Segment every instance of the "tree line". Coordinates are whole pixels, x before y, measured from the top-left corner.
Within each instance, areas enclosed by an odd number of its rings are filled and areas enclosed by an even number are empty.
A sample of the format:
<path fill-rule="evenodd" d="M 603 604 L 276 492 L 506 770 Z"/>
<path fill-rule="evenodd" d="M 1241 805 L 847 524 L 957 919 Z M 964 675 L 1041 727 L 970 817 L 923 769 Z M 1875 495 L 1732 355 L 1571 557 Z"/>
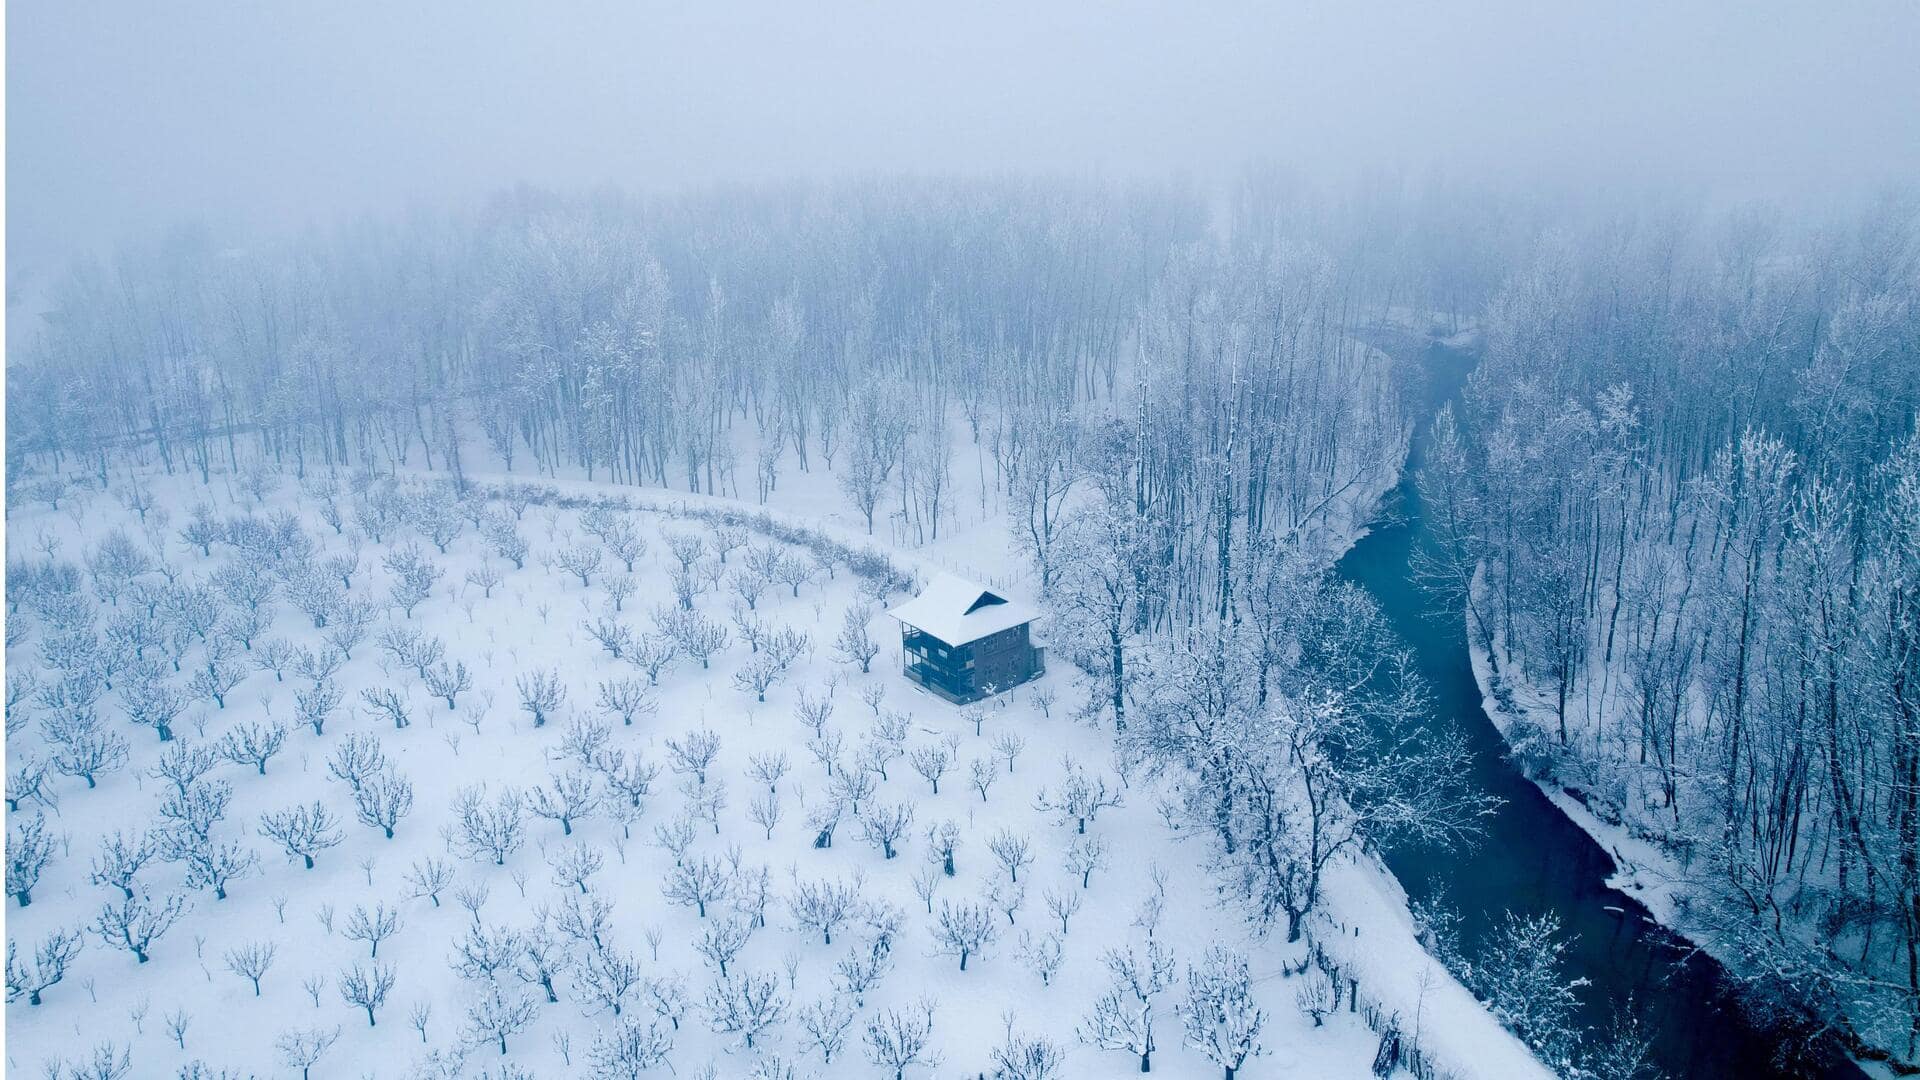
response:
<path fill-rule="evenodd" d="M 1920 253 L 1912 204 L 1889 198 L 1839 227 L 1813 231 L 1757 211 L 1688 220 L 1627 217 L 1541 243 L 1487 306 L 1484 355 L 1460 406 L 1438 418 L 1421 494 L 1440 541 L 1423 569 L 1442 594 L 1466 609 L 1471 634 L 1491 652 L 1499 697 L 1532 690 L 1540 723 L 1516 725 L 1521 752 L 1684 860 L 1685 921 L 1726 948 L 1761 998 L 1842 1034 L 1858 1050 L 1913 1063 L 1920 1043 L 1920 434 Z"/>

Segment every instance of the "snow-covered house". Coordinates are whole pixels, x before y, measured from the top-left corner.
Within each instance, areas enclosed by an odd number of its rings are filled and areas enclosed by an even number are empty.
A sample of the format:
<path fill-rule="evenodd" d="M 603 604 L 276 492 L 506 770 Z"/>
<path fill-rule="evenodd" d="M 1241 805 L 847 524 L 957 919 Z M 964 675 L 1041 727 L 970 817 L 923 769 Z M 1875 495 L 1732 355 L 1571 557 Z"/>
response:
<path fill-rule="evenodd" d="M 887 612 L 902 625 L 903 672 L 907 678 L 951 702 L 967 704 L 1044 674 L 1044 649 L 1034 645 L 1028 627 L 1040 614 L 1038 608 L 1000 595 L 977 584 L 949 574 L 940 574 L 917 596 Z"/>

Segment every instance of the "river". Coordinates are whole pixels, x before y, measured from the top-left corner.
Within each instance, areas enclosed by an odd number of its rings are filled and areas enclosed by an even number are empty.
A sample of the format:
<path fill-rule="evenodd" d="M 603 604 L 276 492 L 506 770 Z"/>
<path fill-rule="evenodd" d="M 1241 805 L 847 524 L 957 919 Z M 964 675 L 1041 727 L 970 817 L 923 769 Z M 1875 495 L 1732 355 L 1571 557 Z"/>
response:
<path fill-rule="evenodd" d="M 1553 805 L 1508 759 L 1504 742 L 1483 708 L 1460 613 L 1435 618 L 1432 599 L 1409 573 L 1409 553 L 1426 539 L 1415 478 L 1425 452 L 1427 425 L 1423 423 L 1412 441 L 1402 482 L 1387 498 L 1380 523 L 1339 562 L 1336 573 L 1370 591 L 1411 649 L 1432 689 L 1432 709 L 1458 727 L 1471 751 L 1468 781 L 1501 800 L 1478 842 L 1466 850 L 1399 846 L 1384 853 L 1388 864 L 1414 901 L 1441 895 L 1461 914 L 1461 941 L 1468 954 L 1511 913 L 1554 914 L 1571 937 L 1567 975 L 1591 981 L 1582 991 L 1582 1022 L 1591 1030 L 1608 1031 L 1617 1005 L 1633 1001 L 1652 1044 L 1654 1063 L 1674 1080 L 1752 1080 L 1775 1077 L 1865 1077 L 1859 1069 L 1836 1052 L 1826 1051 L 1813 1062 L 1780 1063 L 1781 1034 L 1757 1028 L 1735 1005 L 1727 971 L 1704 953 L 1693 952 L 1648 918 L 1636 900 L 1605 885 L 1614 868 L 1608 853 Z M 1426 372 L 1425 415 L 1458 395 L 1474 362 L 1467 352 L 1427 345 L 1418 367 Z"/>

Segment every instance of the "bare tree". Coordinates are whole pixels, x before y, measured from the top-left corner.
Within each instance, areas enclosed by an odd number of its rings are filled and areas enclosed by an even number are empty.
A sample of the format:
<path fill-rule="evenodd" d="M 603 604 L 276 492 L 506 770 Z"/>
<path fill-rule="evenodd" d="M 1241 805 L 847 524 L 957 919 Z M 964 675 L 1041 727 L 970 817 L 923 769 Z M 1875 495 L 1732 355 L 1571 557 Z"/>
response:
<path fill-rule="evenodd" d="M 978 956 L 998 938 L 998 928 L 992 911 L 984 905 L 969 903 L 955 904 L 943 901 L 931 931 L 937 951 L 944 955 L 956 956 L 963 972 L 970 957 Z"/>
<path fill-rule="evenodd" d="M 667 1056 L 674 1045 L 671 1030 L 661 1028 L 657 1021 L 641 1021 L 625 1017 L 615 1024 L 612 1031 L 598 1033 L 589 1047 L 588 1055 L 595 1076 L 613 1080 L 636 1080 L 667 1062 Z"/>
<path fill-rule="evenodd" d="M 1065 765 L 1065 777 L 1057 787 L 1051 790 L 1044 788 L 1036 795 L 1034 805 L 1037 810 L 1054 813 L 1062 824 L 1074 824 L 1077 833 L 1085 834 L 1088 821 L 1094 820 L 1100 809 L 1123 806 L 1123 795 L 1119 789 L 1109 787 L 1104 777 L 1090 777 L 1083 767 L 1068 761 Z"/>
<path fill-rule="evenodd" d="M 718 902 L 727 895 L 731 880 L 724 866 L 717 861 L 703 857 L 698 859 L 677 858 L 675 865 L 669 872 L 661 892 L 668 899 L 680 905 L 696 907 L 699 916 L 705 919 L 708 905 Z"/>
<path fill-rule="evenodd" d="M 372 777 L 388 766 L 378 738 L 360 733 L 348 733 L 337 746 L 327 766 L 330 774 L 356 791 Z"/>
<path fill-rule="evenodd" d="M 1068 871 L 1080 877 L 1083 889 L 1089 887 L 1092 873 L 1106 866 L 1106 845 L 1104 839 L 1099 837 L 1076 838 L 1069 846 L 1065 862 Z"/>
<path fill-rule="evenodd" d="M 1185 1026 L 1186 1043 L 1224 1071 L 1225 1080 L 1231 1080 L 1248 1059 L 1261 1053 L 1259 1037 L 1266 1016 L 1252 996 L 1246 957 L 1216 945 L 1209 949 L 1202 963 L 1189 966 L 1185 1006 L 1180 1010 Z"/>
<path fill-rule="evenodd" d="M 635 638 L 631 629 L 612 617 L 603 615 L 597 619 L 582 623 L 583 627 L 614 660 L 624 659 L 635 644 Z"/>
<path fill-rule="evenodd" d="M 863 837 L 883 853 L 884 858 L 891 859 L 896 856 L 896 845 L 912 826 L 914 815 L 914 806 L 908 801 L 891 805 L 870 804 L 859 816 Z"/>
<path fill-rule="evenodd" d="M 537 1017 L 538 1007 L 531 995 L 510 990 L 497 981 L 488 981 L 481 988 L 476 998 L 469 1004 L 467 1012 L 467 1028 L 469 1040 L 476 1042 L 497 1042 L 501 1055 L 508 1053 L 507 1038 L 522 1031 Z"/>
<path fill-rule="evenodd" d="M 555 988 L 555 979 L 576 961 L 567 942 L 554 934 L 544 918 L 540 918 L 530 927 L 518 935 L 519 948 L 513 963 L 514 974 L 524 983 L 541 987 L 549 1004 L 559 1001 Z"/>
<path fill-rule="evenodd" d="M 750 798 L 748 806 L 748 817 L 751 822 L 763 828 L 766 839 L 771 840 L 773 830 L 784 817 L 784 809 L 778 791 L 768 790 L 756 794 Z"/>
<path fill-rule="evenodd" d="M 300 1069 L 302 1080 L 311 1080 L 311 1069 L 327 1052 L 339 1037 L 340 1029 L 336 1027 L 330 1030 L 316 1027 L 302 1030 L 287 1030 L 277 1038 L 275 1046 L 281 1057 L 282 1062 L 291 1068 Z"/>
<path fill-rule="evenodd" d="M 413 803 L 413 785 L 389 765 L 367 778 L 353 792 L 360 822 L 370 827 L 382 829 L 387 839 L 392 839 L 398 822 L 411 811 Z"/>
<path fill-rule="evenodd" d="M 1033 862 L 1031 843 L 1027 837 L 1002 829 L 989 839 L 988 846 L 1011 880 L 1017 882 L 1019 870 Z"/>
<path fill-rule="evenodd" d="M 53 768 L 64 775 L 81 777 L 91 789 L 96 787 L 99 776 L 117 771 L 127 763 L 129 750 L 126 740 L 102 727 L 89 710 L 84 713 L 70 713 L 46 718 L 42 722 L 42 730 L 54 748 L 50 760 Z"/>
<path fill-rule="evenodd" d="M 577 887 L 582 894 L 588 892 L 587 881 L 604 865 L 604 857 L 599 851 L 584 844 L 574 843 L 557 848 L 549 857 L 549 865 L 553 872 L 553 883 L 559 887 Z"/>
<path fill-rule="evenodd" d="M 337 827 L 339 819 L 317 799 L 310 804 L 297 804 L 280 811 L 262 814 L 259 834 L 280 843 L 290 858 L 302 860 L 306 869 L 313 869 L 317 853 L 339 844 L 344 837 Z"/>
<path fill-rule="evenodd" d="M 45 777 L 51 766 L 46 761 L 21 755 L 15 768 L 7 773 L 5 802 L 9 811 L 18 811 L 22 803 L 30 799 L 45 803 L 49 802 L 44 793 Z"/>
<path fill-rule="evenodd" d="M 545 787 L 536 785 L 528 790 L 525 806 L 535 815 L 559 822 L 563 828 L 563 835 L 572 835 L 573 822 L 594 816 L 600 808 L 600 801 L 591 776 L 576 770 L 550 776 L 550 784 Z"/>
<path fill-rule="evenodd" d="M 265 775 L 267 763 L 278 753 L 284 744 L 286 729 L 277 723 L 244 722 L 236 725 L 216 744 L 216 751 L 223 757 L 236 764 L 253 765 L 259 775 Z"/>
<path fill-rule="evenodd" d="M 517 851 L 524 841 L 523 803 L 512 789 L 501 790 L 489 803 L 484 787 L 470 786 L 457 791 L 454 802 L 455 842 L 470 858 L 491 858 L 496 865 L 504 865 L 508 856 Z"/>
<path fill-rule="evenodd" d="M 995 737 L 992 744 L 995 751 L 1006 763 L 1008 774 L 1014 773 L 1014 762 L 1024 749 L 1026 744 L 1024 738 L 1016 732 L 1009 730 L 1000 733 Z"/>
<path fill-rule="evenodd" d="M 728 978 L 728 967 L 745 947 L 753 932 L 753 923 L 749 919 L 739 916 L 714 919 L 702 926 L 700 936 L 694 944 L 695 950 L 714 966 L 720 978 Z"/>
<path fill-rule="evenodd" d="M 151 831 L 129 837 L 125 832 L 117 830 L 112 833 L 101 837 L 101 852 L 92 862 L 90 880 L 95 884 L 120 890 L 126 897 L 132 898 L 136 874 L 161 852 L 161 845 Z"/>
<path fill-rule="evenodd" d="M 184 897 L 171 894 L 154 904 L 143 894 L 105 904 L 92 925 L 92 930 L 109 946 L 123 947 L 134 954 L 139 963 L 147 963 L 152 944 L 169 930 L 189 906 Z"/>
<path fill-rule="evenodd" d="M 277 946 L 268 940 L 246 944 L 225 953 L 224 962 L 228 970 L 250 982 L 258 998 L 261 994 L 261 981 L 272 966 L 277 953 Z"/>
<path fill-rule="evenodd" d="M 532 716 L 535 727 L 543 727 L 549 716 L 560 708 L 566 699 L 566 692 L 556 672 L 551 669 L 538 669 L 517 677 L 515 684 L 520 700 L 521 708 Z"/>
<path fill-rule="evenodd" d="M 376 1011 L 383 1006 L 396 982 L 395 969 L 389 965 L 381 965 L 376 961 L 365 967 L 356 963 L 338 973 L 337 984 L 343 1001 L 350 1006 L 365 1010 L 371 1027 L 376 1025 Z"/>
<path fill-rule="evenodd" d="M 472 689 L 473 683 L 472 678 L 463 662 L 457 662 L 451 668 L 443 662 L 428 670 L 422 678 L 428 690 L 433 696 L 446 700 L 449 711 L 455 710 L 457 695 Z"/>
<path fill-rule="evenodd" d="M 297 722 L 311 727 L 316 736 L 323 734 L 324 725 L 342 700 L 341 691 L 330 680 L 320 680 L 307 689 L 296 692 L 295 714 Z"/>
<path fill-rule="evenodd" d="M 435 908 L 440 906 L 439 895 L 453 884 L 454 868 L 444 860 L 429 858 L 422 862 L 415 862 L 405 877 L 413 898 L 428 897 Z"/>
<path fill-rule="evenodd" d="M 655 612 L 655 620 L 662 634 L 672 642 L 679 653 L 698 659 L 703 669 L 709 668 L 711 655 L 726 647 L 729 638 L 725 628 L 697 611 L 662 607 Z"/>
<path fill-rule="evenodd" d="M 630 953 L 596 944 L 576 968 L 575 977 L 582 993 L 599 1007 L 607 1009 L 616 1018 L 620 1017 L 628 999 L 643 982 L 639 963 Z"/>
<path fill-rule="evenodd" d="M 871 661 L 879 653 L 879 646 L 868 633 L 867 626 L 872 618 L 872 609 L 864 605 L 857 605 L 846 609 L 840 634 L 835 641 L 836 652 L 843 661 L 849 664 L 858 664 L 862 673 L 869 673 Z"/>
<path fill-rule="evenodd" d="M 690 533 L 669 532 L 662 535 L 666 541 L 671 555 L 682 569 L 689 569 L 707 554 L 708 548 L 704 538 Z"/>
<path fill-rule="evenodd" d="M 834 994 L 797 1009 L 795 1019 L 805 1033 L 810 1044 L 821 1053 L 824 1066 L 832 1066 L 834 1057 L 845 1047 L 847 1035 L 854 1021 L 855 1013 L 849 1001 L 842 995 Z"/>
<path fill-rule="evenodd" d="M 1124 1050 L 1139 1056 L 1141 1072 L 1150 1071 L 1152 1053 L 1157 1047 L 1154 1034 L 1154 1010 L 1156 1001 L 1172 983 L 1175 968 L 1173 959 L 1156 940 L 1149 938 L 1142 954 L 1130 949 L 1110 949 L 1103 959 L 1113 979 L 1111 988 L 1096 1001 L 1094 1009 L 1079 1029 L 1082 1040 L 1101 1049 Z"/>
<path fill-rule="evenodd" d="M 467 571 L 464 577 L 465 583 L 483 588 L 483 597 L 490 599 L 492 588 L 498 586 L 502 579 L 499 569 L 490 561 L 483 561 L 481 565 Z"/>
<path fill-rule="evenodd" d="M 1060 923 L 1060 932 L 1063 937 L 1068 934 L 1068 926 L 1070 918 L 1077 913 L 1082 903 L 1081 893 L 1070 888 L 1063 892 L 1059 892 L 1052 889 L 1045 890 L 1043 895 L 1049 911 Z"/>
<path fill-rule="evenodd" d="M 868 1058 L 874 1065 L 893 1072 L 894 1080 L 904 1080 L 906 1070 L 916 1065 L 933 1063 L 926 1057 L 933 1027 L 934 1011 L 931 1001 L 924 1001 L 899 1009 L 887 1009 L 870 1018 L 863 1036 Z"/>
<path fill-rule="evenodd" d="M 383 565 L 395 578 L 391 590 L 392 601 L 410 618 L 415 608 L 430 596 L 433 588 L 444 572 L 427 558 L 418 546 L 410 544 L 383 557 Z"/>
<path fill-rule="evenodd" d="M 695 730 L 678 739 L 667 739 L 669 764 L 674 772 L 690 777 L 699 784 L 704 785 L 707 781 L 708 773 L 718 755 L 720 746 L 720 735 L 710 730 Z"/>
<path fill-rule="evenodd" d="M 9 939 L 6 964 L 7 997 L 9 1001 L 24 994 L 30 1006 L 42 1005 L 44 992 L 62 981 L 69 967 L 83 948 L 82 934 L 78 929 L 70 931 L 55 931 L 44 937 L 36 948 L 30 965 L 17 959 L 15 943 Z"/>
<path fill-rule="evenodd" d="M 1035 1036 L 1013 1032 L 1009 1018 L 1007 1035 L 1004 1041 L 991 1052 L 990 1059 L 994 1066 L 996 1077 L 1002 1080 L 1056 1080 L 1061 1074 L 1066 1056 L 1065 1049 L 1043 1036 Z"/>
<path fill-rule="evenodd" d="M 599 683 L 596 707 L 612 716 L 618 716 L 624 725 L 631 726 L 637 716 L 652 716 L 658 708 L 648 687 L 637 679 L 619 678 Z"/>
<path fill-rule="evenodd" d="M 1527 1044 L 1550 1060 L 1565 1060 L 1577 1049 L 1580 1037 L 1574 1016 L 1579 1004 L 1578 991 L 1587 981 L 1567 976 L 1565 956 L 1569 943 L 1554 915 L 1510 916 L 1486 950 L 1474 988 L 1486 998 L 1489 1008 Z"/>
<path fill-rule="evenodd" d="M 55 842 L 54 836 L 48 830 L 44 814 L 37 814 L 22 824 L 18 830 L 9 830 L 6 847 L 6 889 L 8 895 L 15 897 L 20 907 L 24 908 L 31 903 L 31 890 L 37 885 L 44 870 L 52 858 Z"/>
<path fill-rule="evenodd" d="M 370 957 L 376 959 L 379 946 L 382 941 L 398 932 L 401 925 L 398 912 L 388 908 L 383 902 L 370 911 L 362 905 L 356 904 L 343 933 L 348 939 L 368 942 L 370 949 Z"/>
<path fill-rule="evenodd" d="M 704 1001 L 704 1007 L 713 1031 L 734 1035 L 745 1048 L 753 1048 L 755 1039 L 761 1037 L 785 1018 L 789 1000 L 781 993 L 778 977 L 770 974 L 742 973 L 719 979 L 709 990 Z"/>
<path fill-rule="evenodd" d="M 601 550 L 592 546 L 583 544 L 563 549 L 555 555 L 555 563 L 570 574 L 578 577 L 583 588 L 589 586 L 591 575 L 599 572 L 603 563 Z"/>
<path fill-rule="evenodd" d="M 822 880 L 817 882 L 796 880 L 794 889 L 787 899 L 789 911 L 796 925 L 805 931 L 822 935 L 824 944 L 831 945 L 833 933 L 856 915 L 861 901 L 858 883 Z"/>
<path fill-rule="evenodd" d="M 63 1072 L 56 1071 L 57 1075 L 70 1077 L 74 1080 L 121 1080 L 132 1072 L 131 1046 L 117 1048 L 110 1042 L 102 1042 L 94 1046 L 89 1056 L 67 1063 Z"/>
<path fill-rule="evenodd" d="M 1060 936 L 1050 932 L 1036 936 L 1023 931 L 1018 949 L 1019 959 L 1041 977 L 1043 986 L 1050 985 L 1051 978 L 1057 973 L 1064 959 L 1064 945 Z"/>
<path fill-rule="evenodd" d="M 521 948 L 521 938 L 517 931 L 505 926 L 485 927 L 477 919 L 467 926 L 464 936 L 457 941 L 451 964 L 456 973 L 467 979 L 480 982 L 493 982 L 514 964 Z"/>

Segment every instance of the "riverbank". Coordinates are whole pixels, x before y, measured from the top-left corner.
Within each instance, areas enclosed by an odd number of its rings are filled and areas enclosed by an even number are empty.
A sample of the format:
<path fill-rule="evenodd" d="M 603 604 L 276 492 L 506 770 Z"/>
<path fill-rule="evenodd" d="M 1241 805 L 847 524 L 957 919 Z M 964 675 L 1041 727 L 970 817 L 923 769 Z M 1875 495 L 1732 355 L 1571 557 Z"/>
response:
<path fill-rule="evenodd" d="M 1474 676 L 1488 717 L 1509 748 L 1522 775 L 1577 826 L 1611 855 L 1616 867 L 1605 883 L 1630 895 L 1646 908 L 1653 921 L 1683 940 L 1711 949 L 1706 943 L 1698 942 L 1680 926 L 1680 908 L 1685 904 L 1684 869 L 1679 860 L 1656 843 L 1633 832 L 1625 821 L 1605 818 L 1595 811 L 1586 791 L 1540 766 L 1541 757 L 1528 751 L 1533 731 L 1550 732 L 1553 714 L 1542 697 L 1524 686 L 1518 694 L 1513 689 L 1514 679 L 1501 675 L 1507 694 L 1496 694 L 1494 681 L 1495 664 L 1487 648 L 1468 633 L 1468 648 Z"/>
<path fill-rule="evenodd" d="M 1596 810 L 1611 805 L 1596 792 L 1557 773 L 1551 757 L 1530 747 L 1551 742 L 1555 714 L 1546 694 L 1507 673 L 1512 665 L 1497 666 L 1488 646 L 1467 633 L 1468 649 L 1475 681 L 1482 695 L 1482 708 L 1511 753 L 1517 770 L 1569 821 L 1609 855 L 1614 866 L 1605 884 L 1632 898 L 1643 910 L 1638 916 L 1674 940 L 1676 947 L 1697 950 L 1724 968 L 1730 965 L 1723 942 L 1686 920 L 1686 911 L 1695 898 L 1686 864 L 1656 840 L 1636 830 L 1623 813 Z M 1897 1080 L 1904 1075 L 1881 1063 L 1848 1057 L 1857 1073 L 1877 1080 Z"/>
<path fill-rule="evenodd" d="M 1472 846 L 1403 843 L 1381 854 L 1412 902 L 1451 913 L 1462 952 L 1471 961 L 1517 918 L 1551 918 L 1560 928 L 1562 975 L 1580 984 L 1571 1023 L 1598 1041 L 1628 1024 L 1646 1039 L 1651 1063 L 1667 1076 L 1692 1080 L 1744 1080 L 1863 1075 L 1842 1058 L 1818 1053 L 1810 1064 L 1775 1032 L 1758 1029 L 1738 1008 L 1736 984 L 1716 960 L 1689 947 L 1648 916 L 1633 894 L 1607 884 L 1617 870 L 1616 859 L 1514 764 L 1507 739 L 1495 726 L 1473 667 L 1464 621 L 1451 605 L 1433 596 L 1414 569 L 1415 552 L 1430 543 L 1417 482 L 1431 432 L 1423 425 L 1412 440 L 1402 484 L 1390 497 L 1382 519 L 1336 566 L 1339 577 L 1370 592 L 1431 689 L 1432 722 L 1462 739 L 1469 759 L 1458 781 L 1499 800 Z M 1424 416 L 1456 397 L 1473 365 L 1473 356 L 1433 343 L 1422 356 L 1431 394 Z"/>

